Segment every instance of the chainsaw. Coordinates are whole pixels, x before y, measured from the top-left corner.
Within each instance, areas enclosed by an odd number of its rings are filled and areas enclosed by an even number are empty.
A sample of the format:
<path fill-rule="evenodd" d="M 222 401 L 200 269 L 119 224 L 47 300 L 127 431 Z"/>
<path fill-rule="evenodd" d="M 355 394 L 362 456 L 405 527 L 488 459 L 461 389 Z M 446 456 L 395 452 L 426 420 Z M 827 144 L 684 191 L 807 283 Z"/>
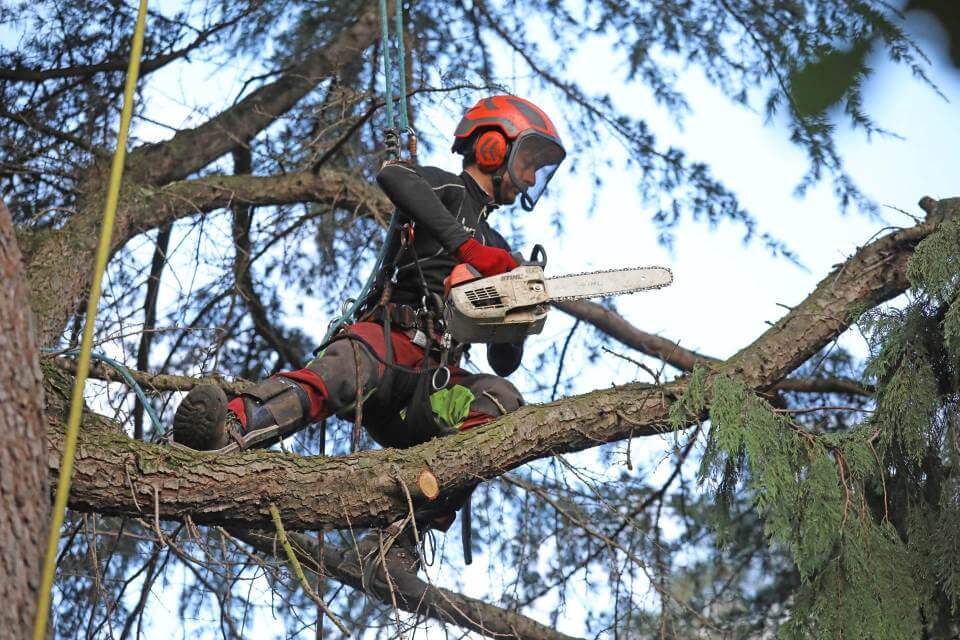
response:
<path fill-rule="evenodd" d="M 444 319 L 447 333 L 458 343 L 498 343 L 515 342 L 542 331 L 551 303 L 616 295 L 665 287 L 673 283 L 672 271 L 663 267 L 627 268 L 545 277 L 546 253 L 540 244 L 534 246 L 529 261 L 514 253 L 519 266 L 506 273 L 485 277 L 469 264 L 458 264 L 445 281 Z"/>

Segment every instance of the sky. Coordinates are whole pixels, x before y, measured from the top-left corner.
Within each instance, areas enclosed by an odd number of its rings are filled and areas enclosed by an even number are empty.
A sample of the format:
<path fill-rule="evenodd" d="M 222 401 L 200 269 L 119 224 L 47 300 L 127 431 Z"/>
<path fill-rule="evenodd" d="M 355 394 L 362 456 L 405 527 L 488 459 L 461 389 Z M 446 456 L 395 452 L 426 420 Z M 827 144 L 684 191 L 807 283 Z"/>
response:
<path fill-rule="evenodd" d="M 529 243 L 519 248 L 526 255 L 535 241 L 546 245 L 550 260 L 546 275 L 631 266 L 663 265 L 672 268 L 676 282 L 667 289 L 624 297 L 617 301 L 618 310 L 640 329 L 680 341 L 681 346 L 719 357 L 728 357 L 751 342 L 786 311 L 782 306 L 799 303 L 833 267 L 887 226 L 912 226 L 912 219 L 888 206 L 923 216 L 916 203 L 924 194 L 937 198 L 960 195 L 955 157 L 960 141 L 956 104 L 960 99 L 960 72 L 947 64 L 945 38 L 934 21 L 914 13 L 907 24 L 931 58 L 931 75 L 946 100 L 874 51 L 868 62 L 876 71 L 866 85 L 864 101 L 872 118 L 902 138 L 871 138 L 840 123 L 839 148 L 847 168 L 863 191 L 882 207 L 880 220 L 852 211 L 841 217 L 829 184 L 821 184 L 799 199 L 792 192 L 809 165 L 803 151 L 791 144 L 782 122 L 775 120 L 765 126 L 762 112 L 731 103 L 694 68 L 680 73 L 680 84 L 693 109 L 680 126 L 646 92 L 618 80 L 625 74 L 623 63 L 592 53 L 577 57 L 568 72 L 590 91 L 607 92 L 611 81 L 620 85 L 612 97 L 624 110 L 645 116 L 662 143 L 682 147 L 692 159 L 704 161 L 758 219 L 761 228 L 784 240 L 797 254 L 804 267 L 770 255 L 758 243 L 743 244 L 743 228 L 723 223 L 715 229 L 685 220 L 676 230 L 672 251 L 658 244 L 649 209 L 638 199 L 631 175 L 619 168 L 609 170 L 603 190 L 595 194 L 588 176 L 572 176 L 562 168 L 535 211 L 516 219 Z M 198 60 L 152 74 L 144 94 L 147 117 L 178 127 L 206 118 L 233 99 L 241 78 L 256 71 L 254 62 L 234 61 L 222 67 Z M 572 382 L 575 394 L 645 378 L 645 373 L 624 360 L 608 355 Z M 528 354 L 565 339 L 573 320 L 554 310 L 542 335 L 530 340 Z M 638 471 L 656 477 L 670 466 L 656 464 L 664 458 L 665 442 L 653 440 L 636 445 L 635 454 L 648 463 Z M 459 114 L 453 108 L 423 115 L 427 135 L 448 138 Z M 487 578 L 487 559 L 481 554 L 466 576 L 466 592 L 479 592 L 479 582 Z M 456 171 L 459 162 L 440 145 L 420 161 Z M 171 135 L 167 128 L 141 121 L 134 131 L 139 140 L 163 140 Z M 520 78 L 513 90 L 551 111 L 549 98 Z M 582 606 L 573 594 L 562 630 L 577 634 Z M 319 340 L 327 326 L 312 314 L 292 319 Z M 580 331 L 571 365 L 575 371 L 587 352 L 587 332 Z M 864 356 L 864 341 L 854 332 L 847 332 L 841 344 Z M 624 152 L 613 139 L 605 149 L 619 165 Z M 551 222 L 558 210 L 564 212 L 564 232 L 559 236 Z M 254 623 L 258 632 L 277 628 L 267 615 Z M 173 304 L 177 293 L 173 286 L 165 291 L 166 303 Z M 157 598 L 158 613 L 170 607 Z M 756 95 L 758 104 L 766 93 L 761 86 Z M 568 156 L 586 151 L 570 148 Z M 587 215 L 594 197 L 596 208 Z"/>

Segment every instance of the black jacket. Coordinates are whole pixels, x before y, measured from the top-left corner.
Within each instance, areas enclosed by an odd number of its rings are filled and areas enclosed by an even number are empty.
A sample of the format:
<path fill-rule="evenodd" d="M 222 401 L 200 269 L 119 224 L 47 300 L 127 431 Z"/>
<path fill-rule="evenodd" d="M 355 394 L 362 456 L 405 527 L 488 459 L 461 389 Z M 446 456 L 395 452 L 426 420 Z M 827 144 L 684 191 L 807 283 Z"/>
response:
<path fill-rule="evenodd" d="M 423 286 L 420 279 L 420 271 L 428 291 L 443 296 L 443 281 L 458 262 L 455 256 L 456 249 L 471 237 L 483 244 L 511 251 L 507 241 L 487 223 L 487 216 L 495 207 L 492 200 L 467 172 L 456 175 L 435 167 L 396 163 L 387 165 L 377 174 L 377 182 L 397 208 L 403 222 L 411 221 L 414 228 L 414 256 L 408 250 L 397 263 L 397 280 L 392 297 L 393 302 L 418 307 L 423 296 Z M 498 375 L 508 375 L 519 366 L 522 349 L 522 343 L 516 345 L 489 345 L 488 360 Z M 389 238 L 385 264 L 392 264 L 399 249 L 398 238 Z"/>

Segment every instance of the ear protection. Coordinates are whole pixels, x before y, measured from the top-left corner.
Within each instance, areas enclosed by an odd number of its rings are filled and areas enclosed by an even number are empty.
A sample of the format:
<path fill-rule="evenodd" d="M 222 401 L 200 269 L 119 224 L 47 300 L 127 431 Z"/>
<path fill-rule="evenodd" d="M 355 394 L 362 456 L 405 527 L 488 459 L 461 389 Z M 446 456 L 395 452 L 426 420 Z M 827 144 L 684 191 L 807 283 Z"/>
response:
<path fill-rule="evenodd" d="M 507 159 L 508 149 L 508 143 L 504 135 L 499 130 L 490 130 L 483 133 L 478 137 L 474 146 L 474 153 L 477 165 L 482 170 L 486 172 L 492 172 L 500 168 Z"/>

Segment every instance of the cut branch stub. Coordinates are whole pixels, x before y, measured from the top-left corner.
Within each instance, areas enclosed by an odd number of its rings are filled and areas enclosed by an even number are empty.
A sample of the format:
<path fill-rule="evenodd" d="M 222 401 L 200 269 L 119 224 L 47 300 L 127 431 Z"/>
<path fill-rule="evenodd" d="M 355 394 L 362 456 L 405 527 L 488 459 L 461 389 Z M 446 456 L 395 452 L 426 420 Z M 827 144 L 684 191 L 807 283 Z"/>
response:
<path fill-rule="evenodd" d="M 417 485 L 424 497 L 433 502 L 440 494 L 440 488 L 439 483 L 435 475 L 428 469 L 424 469 L 417 475 Z"/>

